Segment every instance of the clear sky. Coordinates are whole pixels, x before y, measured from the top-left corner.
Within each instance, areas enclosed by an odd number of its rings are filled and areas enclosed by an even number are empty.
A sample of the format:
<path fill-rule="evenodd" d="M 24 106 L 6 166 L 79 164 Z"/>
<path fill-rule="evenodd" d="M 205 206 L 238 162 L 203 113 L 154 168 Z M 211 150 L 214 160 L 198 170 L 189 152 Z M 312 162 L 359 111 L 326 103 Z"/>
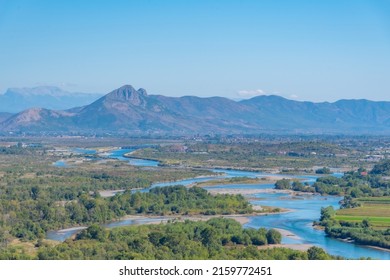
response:
<path fill-rule="evenodd" d="M 334 101 L 340 99 L 353 99 L 390 100 L 390 0 L 328 0 L 324 1 L 260 0 L 207 0 L 146 0 L 106 1 L 0 0 L 0 94 L 10 87 L 29 87 L 41 85 L 56 85 L 70 91 L 106 93 L 124 84 L 146 88 L 149 93 L 173 96 L 193 95 L 202 96 L 222 96 L 231 98 L 248 97 L 258 94 L 275 94 L 299 100 L 320 101 Z"/>

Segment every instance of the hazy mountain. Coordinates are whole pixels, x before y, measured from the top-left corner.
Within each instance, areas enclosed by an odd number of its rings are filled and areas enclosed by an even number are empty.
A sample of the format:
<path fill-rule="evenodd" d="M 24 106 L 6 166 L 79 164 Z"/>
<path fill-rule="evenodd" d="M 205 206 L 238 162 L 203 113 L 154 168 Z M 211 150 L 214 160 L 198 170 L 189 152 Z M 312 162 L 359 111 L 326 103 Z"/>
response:
<path fill-rule="evenodd" d="M 102 96 L 101 94 L 73 93 L 61 90 L 60 88 L 48 86 L 40 86 L 42 87 L 26 88 L 9 88 L 4 94 L 0 95 L 0 111 L 13 113 L 17 113 L 30 108 L 37 107 L 55 110 L 63 110 L 78 106 L 83 106 L 89 104 Z"/>
<path fill-rule="evenodd" d="M 247 100 L 239 102 L 257 110 L 257 115 L 261 121 L 271 127 L 278 127 L 282 129 L 306 132 L 333 133 L 364 133 L 372 131 L 390 134 L 390 102 L 377 102 L 365 100 L 341 100 L 333 103 L 325 102 L 320 103 L 295 101 L 286 99 L 278 96 L 260 96 Z"/>
<path fill-rule="evenodd" d="M 0 124 L 0 128 L 4 131 L 21 131 L 40 132 L 44 131 L 73 132 L 102 132 L 140 134 L 158 133 L 171 135 L 201 133 L 246 133 L 250 134 L 263 133 L 372 133 L 390 134 L 390 102 L 376 102 L 365 100 L 341 100 L 334 103 L 323 102 L 319 103 L 294 101 L 277 96 L 260 96 L 237 102 L 223 97 L 202 98 L 191 96 L 177 97 L 169 97 L 158 95 L 148 95 L 145 89 L 135 90 L 132 86 L 126 85 L 107 94 L 89 105 L 61 111 L 42 109 L 30 109 L 11 116 Z"/>

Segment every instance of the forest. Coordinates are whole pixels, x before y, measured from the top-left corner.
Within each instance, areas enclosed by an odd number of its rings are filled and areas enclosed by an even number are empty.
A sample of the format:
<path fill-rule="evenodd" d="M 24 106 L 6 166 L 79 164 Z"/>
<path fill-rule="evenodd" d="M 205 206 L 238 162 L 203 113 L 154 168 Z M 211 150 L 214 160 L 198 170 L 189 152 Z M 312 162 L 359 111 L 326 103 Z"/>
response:
<path fill-rule="evenodd" d="M 242 228 L 240 224 L 232 219 L 220 218 L 213 218 L 207 221 L 198 221 L 170 222 L 166 224 L 133 226 L 117 228 L 108 230 L 96 225 L 92 225 L 78 234 L 74 239 L 69 239 L 58 245 L 49 244 L 43 241 L 37 244 L 38 249 L 33 255 L 11 248 L 0 253 L 0 259 L 29 259 L 52 260 L 58 259 L 63 260 L 73 259 L 80 260 L 88 259 L 143 260 L 175 260 L 234 259 L 238 260 L 263 259 L 291 260 L 324 259 L 334 259 L 338 257 L 328 255 L 322 248 L 312 247 L 305 251 L 299 251 L 286 248 L 269 248 L 265 245 L 279 244 L 281 240 L 281 234 L 274 229 L 267 230 L 263 228 L 258 229 Z"/>
<path fill-rule="evenodd" d="M 48 230 L 77 225 L 89 225 L 95 223 L 101 224 L 132 214 L 165 215 L 177 214 L 181 215 L 198 214 L 210 215 L 221 214 L 242 214 L 255 212 L 249 202 L 240 195 L 211 195 L 205 190 L 197 187 L 187 188 L 180 186 L 173 186 L 152 189 L 148 192 L 134 192 L 128 191 L 123 194 L 103 199 L 98 192 L 89 193 L 81 192 L 74 196 L 61 197 L 67 199 L 60 203 L 57 196 L 50 195 L 52 189 L 46 189 L 36 186 L 28 189 L 25 195 L 14 196 L 13 199 L 2 198 L 1 202 L 2 208 L 2 219 L 1 228 L 3 236 L 7 230 L 10 235 L 20 239 L 33 241 L 40 238 L 44 238 Z"/>
<path fill-rule="evenodd" d="M 390 196 L 390 180 L 385 176 L 389 173 L 390 165 L 389 160 L 385 160 L 373 166 L 371 172 L 367 172 L 363 167 L 356 170 L 345 172 L 343 176 L 340 178 L 333 176 L 325 176 L 317 178 L 316 182 L 311 186 L 307 183 L 303 183 L 295 179 L 281 179 L 275 182 L 275 189 L 284 189 L 302 192 L 308 192 L 317 193 L 323 195 L 343 195 L 342 208 L 355 207 L 359 205 L 353 205 L 350 203 L 357 203 L 353 198 L 366 197 L 375 197 Z M 319 174 L 327 174 L 322 171 Z"/>

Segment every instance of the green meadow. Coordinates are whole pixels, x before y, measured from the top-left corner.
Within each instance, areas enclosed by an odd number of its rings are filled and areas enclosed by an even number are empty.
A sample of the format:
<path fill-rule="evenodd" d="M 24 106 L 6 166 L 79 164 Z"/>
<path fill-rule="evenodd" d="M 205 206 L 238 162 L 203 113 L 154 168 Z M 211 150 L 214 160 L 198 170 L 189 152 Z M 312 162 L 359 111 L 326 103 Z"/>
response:
<path fill-rule="evenodd" d="M 356 208 L 351 208 L 341 209 L 337 211 L 336 216 L 336 220 L 343 221 L 356 222 L 360 222 L 365 219 L 371 223 L 373 227 L 378 228 L 385 228 L 390 227 L 390 196 L 380 197 L 360 198 L 356 200 L 362 205 Z"/>

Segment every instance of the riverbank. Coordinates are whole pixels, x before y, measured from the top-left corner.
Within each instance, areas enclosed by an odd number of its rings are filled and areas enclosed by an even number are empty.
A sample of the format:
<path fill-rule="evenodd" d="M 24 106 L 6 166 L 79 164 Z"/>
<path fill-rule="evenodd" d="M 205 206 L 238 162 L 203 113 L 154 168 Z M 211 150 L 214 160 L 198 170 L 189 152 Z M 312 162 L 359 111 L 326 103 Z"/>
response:
<path fill-rule="evenodd" d="M 302 240 L 302 238 L 292 232 L 291 231 L 279 228 L 273 228 L 276 230 L 280 232 L 283 237 L 286 237 L 297 240 Z"/>
<path fill-rule="evenodd" d="M 380 250 L 386 252 L 390 252 L 390 249 L 388 249 L 376 246 L 371 246 L 365 245 L 366 247 L 371 248 L 378 250 Z"/>
<path fill-rule="evenodd" d="M 250 217 L 259 216 L 263 216 L 275 214 L 279 213 L 255 212 L 251 213 L 245 214 L 238 214 L 216 215 L 200 215 L 202 214 L 196 215 L 166 215 L 162 216 L 144 215 L 127 215 L 117 221 L 117 222 L 130 220 L 134 221 L 138 221 L 145 220 L 141 223 L 146 224 L 158 224 L 162 222 L 175 221 L 183 221 L 187 220 L 196 221 L 205 221 L 209 220 L 213 218 L 218 218 L 220 217 L 233 219 L 238 222 L 242 225 L 244 225 L 250 221 Z M 284 229 L 284 234 L 289 235 L 290 234 L 294 234 L 290 232 L 285 230 Z M 151 219 L 146 221 L 145 219 Z M 283 235 L 282 231 L 281 234 Z"/>
<path fill-rule="evenodd" d="M 212 194 L 229 194 L 233 195 L 240 194 L 245 196 L 250 195 L 262 193 L 282 193 L 287 194 L 292 192 L 288 190 L 264 189 L 249 189 L 231 188 L 213 188 L 211 187 L 206 190 Z"/>
<path fill-rule="evenodd" d="M 234 178 L 229 178 L 217 180 L 213 180 L 206 182 L 202 182 L 194 184 L 195 186 L 200 187 L 210 187 L 222 185 L 233 185 L 237 184 L 254 185 L 256 185 L 275 184 L 278 179 L 280 179 L 280 177 L 276 176 L 269 176 L 258 178 L 251 178 L 243 177 L 238 179 Z"/>
<path fill-rule="evenodd" d="M 285 248 L 302 251 L 306 251 L 314 245 L 310 244 L 271 244 L 267 245 L 258 246 L 256 247 L 260 250 L 263 250 L 277 248 Z"/>
<path fill-rule="evenodd" d="M 59 233 L 63 233 L 63 234 L 73 231 L 78 230 L 82 230 L 87 228 L 87 226 L 76 226 L 74 227 L 69 228 L 65 229 L 63 229 L 56 231 Z"/>
<path fill-rule="evenodd" d="M 124 158 L 133 159 L 144 160 L 151 161 L 155 161 L 159 163 L 159 164 L 162 162 L 157 159 L 142 157 L 140 157 L 134 156 L 134 154 L 136 150 L 134 151 L 133 151 L 126 153 L 122 155 Z M 169 166 L 172 167 L 174 166 Z"/>
<path fill-rule="evenodd" d="M 232 194 L 230 195 L 240 194 L 245 196 L 249 196 L 256 194 L 288 194 L 292 197 L 284 198 L 282 199 L 284 200 L 295 199 L 300 199 L 309 196 L 313 196 L 318 195 L 317 193 L 297 192 L 298 191 L 288 190 L 282 190 L 271 188 L 258 188 L 260 189 L 252 188 L 247 188 L 247 189 L 236 187 L 238 188 L 227 188 L 215 187 L 211 186 L 209 187 L 205 187 L 209 193 L 214 194 Z M 250 197 L 249 200 L 256 200 L 256 198 L 252 197 Z M 242 184 L 245 185 L 251 185 L 249 184 Z M 262 184 L 257 184 L 261 186 Z M 326 200 L 326 198 L 323 199 Z"/>

